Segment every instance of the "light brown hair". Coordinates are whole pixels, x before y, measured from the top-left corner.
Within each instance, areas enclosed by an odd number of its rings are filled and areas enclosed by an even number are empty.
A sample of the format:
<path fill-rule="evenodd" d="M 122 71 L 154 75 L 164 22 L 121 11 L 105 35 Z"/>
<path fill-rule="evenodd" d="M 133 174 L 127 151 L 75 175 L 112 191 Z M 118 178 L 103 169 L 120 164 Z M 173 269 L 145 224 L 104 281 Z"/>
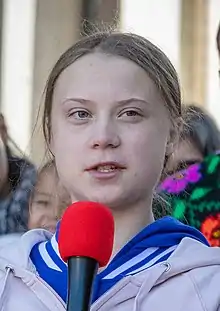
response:
<path fill-rule="evenodd" d="M 181 95 L 180 88 L 176 71 L 168 58 L 159 48 L 143 37 L 129 33 L 106 32 L 97 33 L 84 37 L 67 50 L 60 58 L 55 65 L 49 77 L 46 87 L 43 121 L 43 129 L 46 142 L 49 143 L 51 138 L 51 116 L 53 93 L 55 84 L 60 74 L 70 65 L 79 58 L 87 54 L 96 52 L 103 53 L 110 55 L 123 57 L 134 62 L 145 70 L 145 71 L 154 82 L 162 96 L 170 113 L 170 118 L 174 126 L 178 126 L 177 120 L 181 115 Z"/>

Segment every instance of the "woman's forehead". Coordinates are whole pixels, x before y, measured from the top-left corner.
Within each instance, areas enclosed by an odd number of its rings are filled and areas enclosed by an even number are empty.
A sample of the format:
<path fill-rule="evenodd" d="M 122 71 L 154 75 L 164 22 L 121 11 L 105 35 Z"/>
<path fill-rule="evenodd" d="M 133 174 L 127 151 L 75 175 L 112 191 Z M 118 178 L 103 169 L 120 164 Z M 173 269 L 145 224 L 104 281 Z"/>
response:
<path fill-rule="evenodd" d="M 62 101 L 68 98 L 83 98 L 97 102 L 108 101 L 115 102 L 127 99 L 133 97 L 141 97 L 149 102 L 161 101 L 161 97 L 156 86 L 144 69 L 143 69 L 135 63 L 125 58 L 117 56 L 111 56 L 98 53 L 85 55 L 76 61 L 63 71 L 57 81 L 54 91 L 54 100 Z"/>

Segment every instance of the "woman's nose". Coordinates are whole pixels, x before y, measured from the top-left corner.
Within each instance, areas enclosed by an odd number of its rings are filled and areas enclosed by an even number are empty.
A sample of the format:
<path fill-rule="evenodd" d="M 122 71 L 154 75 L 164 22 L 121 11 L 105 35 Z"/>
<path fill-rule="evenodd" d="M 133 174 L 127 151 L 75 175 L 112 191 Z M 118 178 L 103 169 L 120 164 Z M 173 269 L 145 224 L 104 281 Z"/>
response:
<path fill-rule="evenodd" d="M 121 143 L 121 141 L 116 129 L 112 124 L 111 128 L 110 126 L 101 127 L 98 129 L 94 130 L 93 134 L 92 132 L 91 147 L 94 149 L 100 149 L 113 148 L 117 148 Z"/>

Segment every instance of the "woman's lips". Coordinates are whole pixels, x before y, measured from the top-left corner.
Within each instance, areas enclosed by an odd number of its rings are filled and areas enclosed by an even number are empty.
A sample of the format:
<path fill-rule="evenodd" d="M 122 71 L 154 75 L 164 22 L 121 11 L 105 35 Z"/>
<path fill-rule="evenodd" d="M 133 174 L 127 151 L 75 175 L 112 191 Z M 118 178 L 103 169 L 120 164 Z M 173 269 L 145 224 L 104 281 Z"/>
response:
<path fill-rule="evenodd" d="M 125 166 L 117 162 L 103 162 L 93 165 L 87 169 L 86 170 L 93 178 L 103 180 L 111 179 L 116 177 L 120 175 L 125 168 Z"/>

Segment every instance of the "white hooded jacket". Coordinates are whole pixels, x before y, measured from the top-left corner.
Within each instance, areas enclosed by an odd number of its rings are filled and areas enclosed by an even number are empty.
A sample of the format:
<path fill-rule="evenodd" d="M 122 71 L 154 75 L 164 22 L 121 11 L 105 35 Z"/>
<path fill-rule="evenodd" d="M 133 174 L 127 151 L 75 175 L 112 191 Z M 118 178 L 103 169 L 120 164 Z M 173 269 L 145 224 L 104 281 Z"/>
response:
<path fill-rule="evenodd" d="M 188 238 L 184 238 L 167 261 L 156 265 L 139 273 L 125 277 L 97 300 L 91 307 L 91 311 L 159 311 L 163 310 L 176 311 L 220 311 L 220 248 L 211 248 L 195 240 Z M 53 236 L 45 230 L 37 229 L 25 233 L 18 241 L 0 249 L 0 311 L 65 311 L 66 305 L 50 286 L 43 281 L 36 273 L 35 269 L 29 257 L 31 249 L 36 243 L 50 239 Z"/>

